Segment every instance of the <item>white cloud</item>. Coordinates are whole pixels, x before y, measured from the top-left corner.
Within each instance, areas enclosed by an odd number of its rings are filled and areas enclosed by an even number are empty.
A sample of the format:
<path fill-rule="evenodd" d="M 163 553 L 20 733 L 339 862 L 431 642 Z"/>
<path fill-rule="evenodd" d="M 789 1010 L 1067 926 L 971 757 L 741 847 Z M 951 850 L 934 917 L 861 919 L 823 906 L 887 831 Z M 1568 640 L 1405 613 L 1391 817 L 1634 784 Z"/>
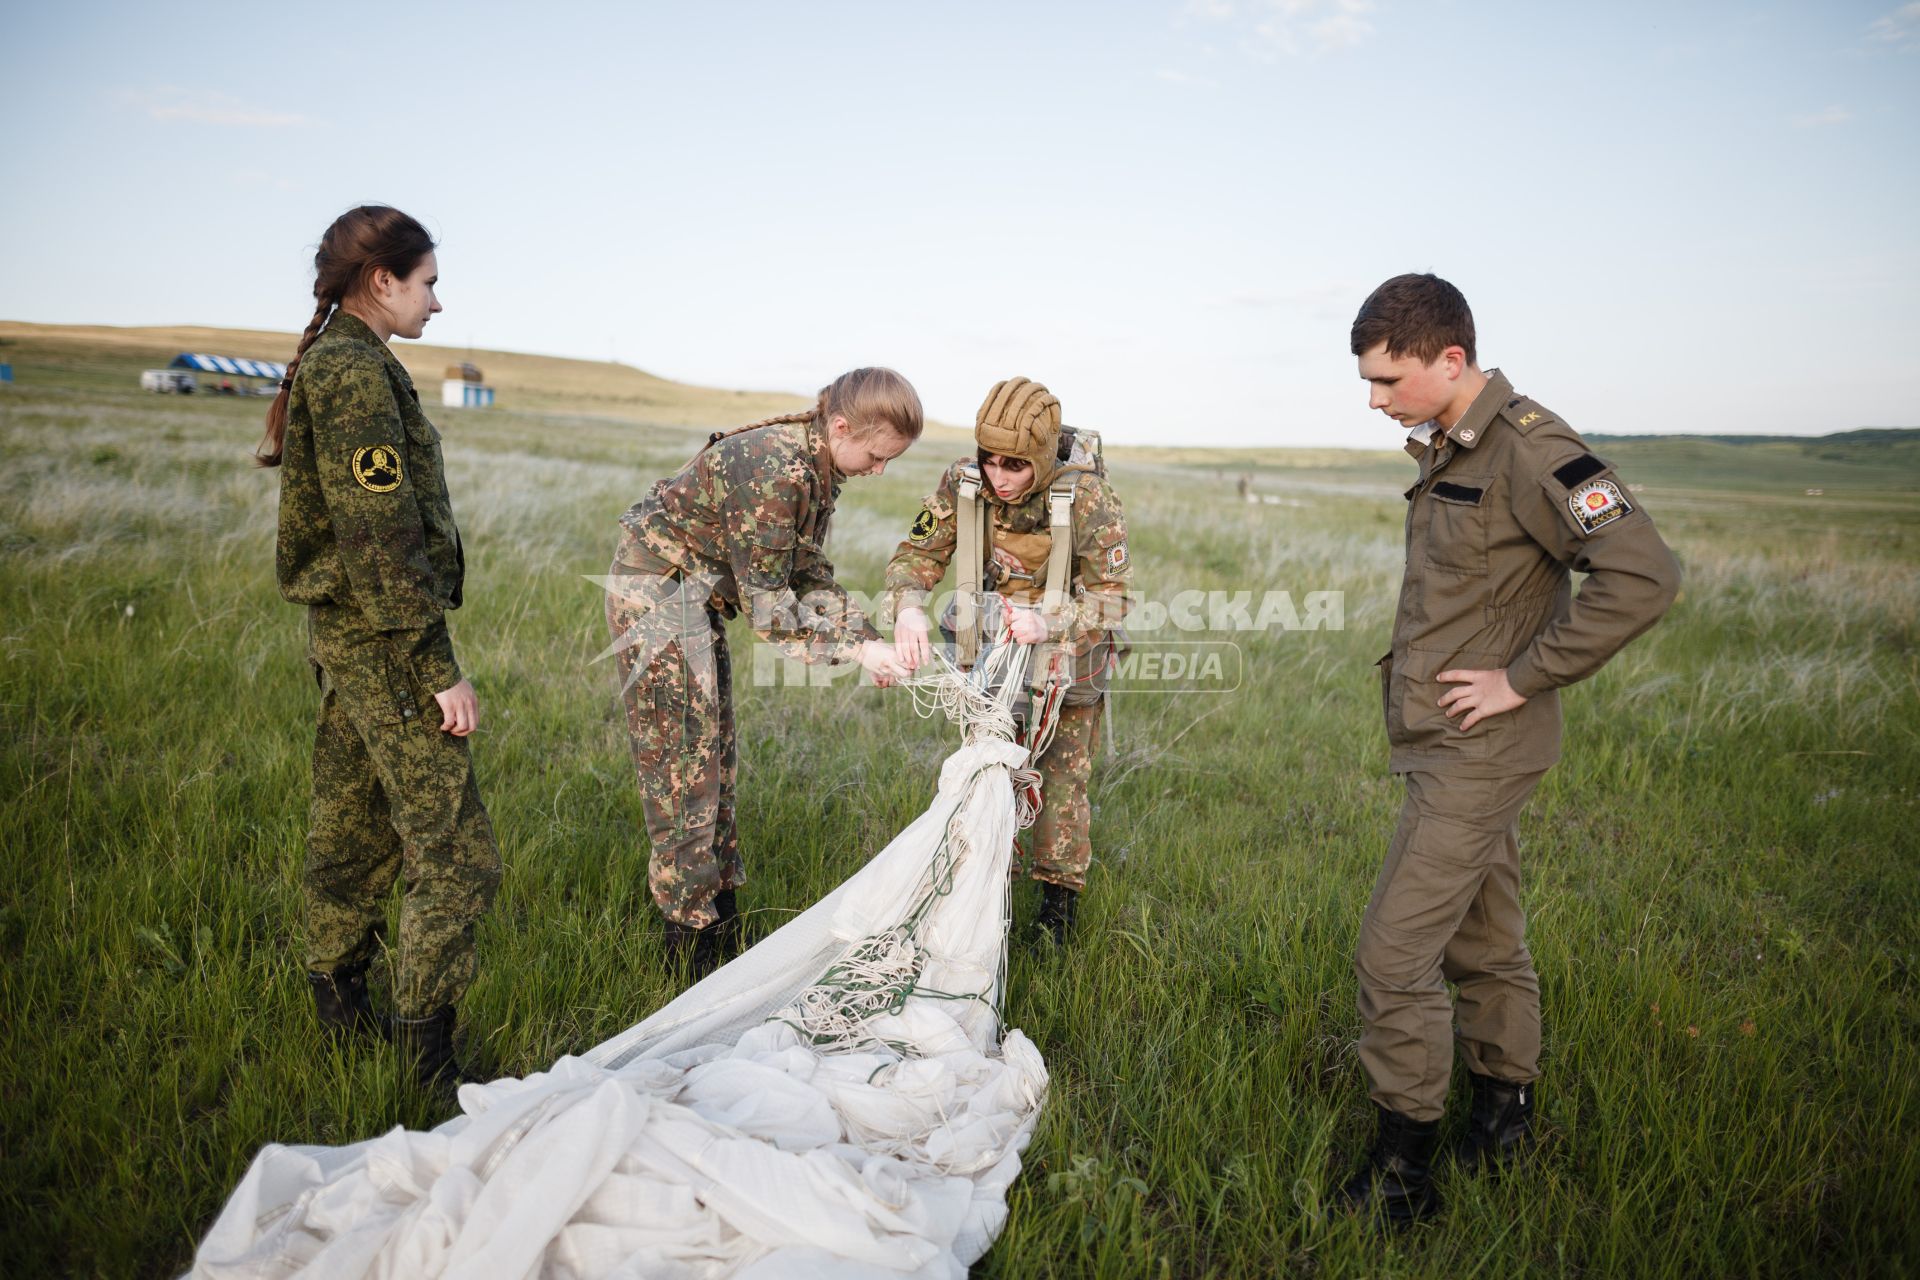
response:
<path fill-rule="evenodd" d="M 1920 48 L 1920 2 L 1906 4 L 1868 24 L 1868 35 L 1870 40 L 1904 49 Z"/>
<path fill-rule="evenodd" d="M 1185 15 L 1206 21 L 1230 24 L 1244 29 L 1240 47 L 1251 56 L 1265 60 L 1308 53 L 1327 53 L 1356 47 L 1372 35 L 1375 27 L 1368 16 L 1374 9 L 1374 0 L 1248 0 L 1244 3 L 1233 3 L 1228 0 L 1187 0 Z"/>
<path fill-rule="evenodd" d="M 1833 105 L 1818 112 L 1795 117 L 1793 122 L 1800 127 L 1821 127 L 1841 125 L 1850 122 L 1853 118 L 1852 113 L 1843 106 Z"/>
<path fill-rule="evenodd" d="M 224 126 L 271 128 L 301 127 L 314 122 L 308 117 L 298 114 L 259 109 L 223 93 L 169 86 L 150 91 L 126 91 L 121 94 L 122 101 L 156 120 L 169 123 L 188 123 Z"/>

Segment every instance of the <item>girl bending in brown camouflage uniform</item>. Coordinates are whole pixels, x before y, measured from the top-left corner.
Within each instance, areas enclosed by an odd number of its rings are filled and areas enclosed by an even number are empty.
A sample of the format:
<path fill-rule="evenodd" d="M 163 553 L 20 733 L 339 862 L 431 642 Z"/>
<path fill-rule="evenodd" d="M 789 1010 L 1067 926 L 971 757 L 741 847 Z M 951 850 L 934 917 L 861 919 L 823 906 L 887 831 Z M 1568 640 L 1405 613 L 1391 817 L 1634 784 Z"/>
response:
<path fill-rule="evenodd" d="M 756 635 L 789 657 L 809 663 L 858 663 L 883 685 L 903 674 L 893 652 L 835 579 L 822 547 L 842 480 L 879 474 L 921 434 L 924 414 L 914 388 L 891 369 L 863 368 L 846 373 L 821 391 L 815 407 L 716 435 L 678 474 L 662 480 L 621 517 L 622 534 L 610 573 L 608 607 L 651 852 L 648 885 L 664 919 L 668 963 L 700 977 L 739 946 L 736 891 L 746 880 L 735 824 L 736 744 L 724 619 L 746 612 Z"/>
<path fill-rule="evenodd" d="M 474 977 L 474 924 L 491 903 L 502 865 L 475 779 L 466 738 L 478 725 L 478 699 L 456 662 L 444 615 L 461 604 L 465 560 L 447 492 L 438 433 L 424 414 L 408 374 L 386 344 L 393 335 L 416 339 L 439 306 L 434 241 L 414 218 L 382 205 L 343 213 L 325 232 L 315 257 L 315 311 L 271 410 L 258 462 L 282 468 L 276 575 L 284 598 L 308 606 L 308 657 L 321 692 L 304 881 L 308 975 L 322 1025 L 335 1036 L 384 1033 L 367 997 L 366 974 L 384 927 L 386 895 L 402 874 L 406 886 L 393 973 L 393 1033 L 425 1082 L 452 1080 L 460 1073 L 453 1056 L 455 1007 Z"/>

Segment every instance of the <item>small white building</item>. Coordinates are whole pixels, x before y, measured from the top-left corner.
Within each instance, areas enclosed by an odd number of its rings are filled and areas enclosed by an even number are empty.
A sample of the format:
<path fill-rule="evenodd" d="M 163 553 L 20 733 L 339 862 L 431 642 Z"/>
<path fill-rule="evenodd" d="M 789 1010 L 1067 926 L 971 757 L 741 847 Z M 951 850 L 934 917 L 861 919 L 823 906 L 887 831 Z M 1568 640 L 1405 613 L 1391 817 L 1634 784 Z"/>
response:
<path fill-rule="evenodd" d="M 442 404 L 449 407 L 490 407 L 494 404 L 495 388 L 484 385 L 482 373 L 474 364 L 464 362 L 447 366 L 444 371 Z"/>

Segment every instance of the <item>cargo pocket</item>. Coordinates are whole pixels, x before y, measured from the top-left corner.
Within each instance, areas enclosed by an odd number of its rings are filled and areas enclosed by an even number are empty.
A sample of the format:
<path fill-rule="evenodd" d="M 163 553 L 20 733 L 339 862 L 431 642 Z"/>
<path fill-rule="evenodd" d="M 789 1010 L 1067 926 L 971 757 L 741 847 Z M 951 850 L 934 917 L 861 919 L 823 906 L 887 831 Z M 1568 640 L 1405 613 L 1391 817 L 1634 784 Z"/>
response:
<path fill-rule="evenodd" d="M 796 541 L 796 532 L 791 526 L 767 526 L 754 531 L 748 557 L 748 582 L 741 584 L 743 600 L 750 594 L 781 591 L 790 584 Z"/>
<path fill-rule="evenodd" d="M 1402 724 L 1401 737 L 1390 739 L 1395 745 L 1454 754 L 1463 758 L 1480 759 L 1487 754 L 1487 729 L 1491 721 L 1483 721 L 1464 732 L 1459 726 L 1466 713 L 1451 719 L 1439 704 L 1440 697 L 1457 685 L 1438 681 L 1440 672 L 1458 669 L 1490 669 L 1504 665 L 1483 654 L 1441 652 L 1411 648 L 1403 661 L 1393 667 L 1399 685 L 1395 693 Z"/>
<path fill-rule="evenodd" d="M 420 704 L 409 665 L 386 640 L 376 639 L 355 645 L 345 651 L 325 655 L 324 676 L 340 697 L 342 705 L 355 724 L 362 726 L 408 726 L 420 720 Z"/>
<path fill-rule="evenodd" d="M 1425 496 L 1429 512 L 1426 546 L 1426 563 L 1430 566 L 1462 573 L 1485 575 L 1488 571 L 1488 504 L 1492 497 L 1489 477 L 1451 476 L 1434 484 Z"/>

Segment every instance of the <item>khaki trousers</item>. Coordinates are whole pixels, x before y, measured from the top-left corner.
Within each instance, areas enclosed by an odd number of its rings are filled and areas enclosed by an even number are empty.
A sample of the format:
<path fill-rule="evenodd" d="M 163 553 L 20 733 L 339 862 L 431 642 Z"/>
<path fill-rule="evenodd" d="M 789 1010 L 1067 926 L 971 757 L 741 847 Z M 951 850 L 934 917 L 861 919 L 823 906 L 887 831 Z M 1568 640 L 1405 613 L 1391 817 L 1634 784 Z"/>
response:
<path fill-rule="evenodd" d="M 1472 1071 L 1514 1084 L 1535 1080 L 1540 1046 L 1539 986 L 1524 936 L 1516 821 L 1543 772 L 1488 779 L 1409 771 L 1401 818 L 1363 919 L 1355 959 L 1363 1032 L 1358 1049 L 1376 1103 L 1418 1121 L 1437 1120 L 1443 1113 L 1451 1070 L 1455 1025 L 1461 1054 Z M 1446 985 L 1450 980 L 1458 992 L 1450 1006 Z"/>

